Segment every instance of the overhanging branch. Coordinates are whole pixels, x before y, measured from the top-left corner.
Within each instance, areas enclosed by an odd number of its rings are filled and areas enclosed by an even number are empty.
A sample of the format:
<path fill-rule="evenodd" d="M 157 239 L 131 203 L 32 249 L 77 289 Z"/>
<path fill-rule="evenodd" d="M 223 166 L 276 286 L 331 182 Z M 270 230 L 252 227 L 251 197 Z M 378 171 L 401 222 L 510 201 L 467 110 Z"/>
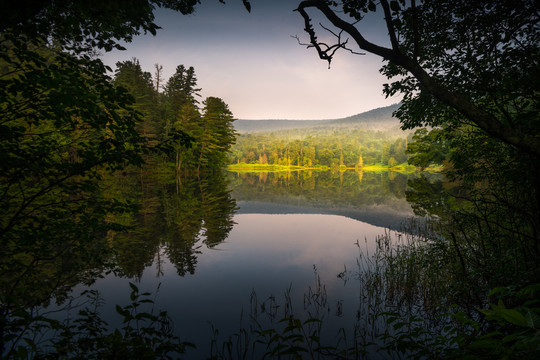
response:
<path fill-rule="evenodd" d="M 311 23 L 311 19 L 305 10 L 309 8 L 316 8 L 338 29 L 350 35 L 361 49 L 381 57 L 406 70 L 411 73 L 426 90 L 430 94 L 446 105 L 454 108 L 488 134 L 527 153 L 540 157 L 540 138 L 532 134 L 523 133 L 504 125 L 494 116 L 478 106 L 462 95 L 449 89 L 442 83 L 428 74 L 415 59 L 408 56 L 400 51 L 394 31 L 390 33 L 392 48 L 387 48 L 379 46 L 366 40 L 354 25 L 340 18 L 329 6 L 326 0 L 303 0 L 295 11 L 299 12 L 305 21 L 305 31 L 309 33 L 311 46 L 316 49 L 321 59 L 331 62 L 333 56 L 339 47 L 322 49 Z M 381 0 L 385 14 L 385 19 L 388 25 L 391 21 L 389 9 L 383 5 L 389 5 L 387 1 Z M 389 30 L 394 28 L 390 26 Z"/>

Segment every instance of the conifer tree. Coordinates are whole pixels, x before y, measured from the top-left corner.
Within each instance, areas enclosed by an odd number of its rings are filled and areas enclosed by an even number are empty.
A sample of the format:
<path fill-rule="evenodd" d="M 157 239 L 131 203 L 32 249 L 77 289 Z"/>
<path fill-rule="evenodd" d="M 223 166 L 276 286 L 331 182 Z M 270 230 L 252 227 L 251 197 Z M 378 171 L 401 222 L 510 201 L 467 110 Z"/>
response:
<path fill-rule="evenodd" d="M 154 91 L 152 77 L 150 73 L 142 70 L 138 59 L 134 58 L 133 59 L 121 62 L 117 62 L 114 82 L 116 86 L 120 86 L 126 89 L 135 101 L 133 107 L 142 114 L 142 120 L 138 125 L 137 129 L 141 135 L 154 138 L 160 133 L 159 114 L 158 108 L 157 93 Z"/>
<path fill-rule="evenodd" d="M 208 97 L 203 103 L 204 106 L 202 119 L 203 121 L 203 133 L 200 140 L 200 149 L 198 169 L 205 166 L 210 167 L 219 167 L 225 165 L 227 160 L 227 153 L 235 142 L 236 134 L 232 124 L 234 120 L 232 113 L 229 109 L 227 104 L 221 99 L 216 97 Z"/>
<path fill-rule="evenodd" d="M 173 119 L 176 119 L 180 113 L 183 105 L 187 103 L 198 104 L 198 100 L 200 88 L 197 88 L 197 80 L 194 68 L 192 67 L 187 68 L 183 65 L 178 65 L 175 73 L 168 81 L 165 87 L 165 94 L 167 98 L 168 108 Z"/>

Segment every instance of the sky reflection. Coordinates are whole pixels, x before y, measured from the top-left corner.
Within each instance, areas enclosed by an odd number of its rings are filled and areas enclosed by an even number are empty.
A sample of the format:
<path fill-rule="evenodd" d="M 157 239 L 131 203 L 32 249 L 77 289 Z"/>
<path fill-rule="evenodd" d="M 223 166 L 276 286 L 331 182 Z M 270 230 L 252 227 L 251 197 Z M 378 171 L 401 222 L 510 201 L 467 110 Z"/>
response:
<path fill-rule="evenodd" d="M 224 334 L 231 334 L 238 330 L 242 312 L 246 317 L 250 307 L 250 294 L 255 291 L 260 301 L 274 295 L 282 303 L 284 292 L 291 286 L 291 297 L 301 311 L 304 294 L 315 285 L 314 264 L 328 293 L 330 308 L 339 300 L 343 303 L 344 312 L 352 313 L 357 305 L 358 285 L 354 280 L 346 284 L 336 276 L 345 268 L 355 271 L 358 252 L 356 241 L 373 243 L 376 237 L 384 233 L 384 229 L 346 217 L 335 215 L 307 214 L 238 214 L 233 218 L 236 223 L 227 240 L 212 249 L 202 246 L 195 274 L 179 277 L 173 265 L 165 259 L 161 268 L 163 275 L 157 277 L 156 262 L 145 270 L 139 285 L 141 290 L 154 292 L 160 286 L 156 302 L 159 308 L 166 309 L 174 321 L 176 329 L 183 339 L 197 343 L 199 349 L 192 356 L 204 356 L 210 343 L 210 321 Z M 96 287 L 104 294 L 108 304 L 125 303 L 128 299 L 128 280 L 109 276 L 96 282 Z M 112 311 L 105 314 L 112 317 Z"/>

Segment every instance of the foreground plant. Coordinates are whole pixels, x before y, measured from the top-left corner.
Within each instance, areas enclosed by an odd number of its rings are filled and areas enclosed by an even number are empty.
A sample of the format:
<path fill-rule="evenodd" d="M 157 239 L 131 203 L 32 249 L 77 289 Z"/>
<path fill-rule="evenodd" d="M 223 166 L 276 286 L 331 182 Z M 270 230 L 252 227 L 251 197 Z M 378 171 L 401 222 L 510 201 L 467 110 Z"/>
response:
<path fill-rule="evenodd" d="M 54 320 L 45 316 L 33 317 L 31 323 L 22 334 L 12 337 L 13 341 L 8 351 L 3 354 L 3 358 L 12 359 L 42 358 L 47 359 L 155 359 L 178 359 L 189 348 L 196 347 L 191 343 L 181 341 L 174 333 L 173 323 L 165 311 L 155 311 L 151 292 L 141 293 L 136 285 L 130 283 L 131 292 L 129 305 L 124 306 L 116 305 L 116 313 L 122 318 L 122 326 L 113 329 L 103 318 L 100 312 L 105 304 L 97 291 L 91 289 L 82 293 L 87 299 L 87 305 L 79 311 L 77 316 L 62 321 Z M 30 319 L 19 318 L 23 322 Z"/>

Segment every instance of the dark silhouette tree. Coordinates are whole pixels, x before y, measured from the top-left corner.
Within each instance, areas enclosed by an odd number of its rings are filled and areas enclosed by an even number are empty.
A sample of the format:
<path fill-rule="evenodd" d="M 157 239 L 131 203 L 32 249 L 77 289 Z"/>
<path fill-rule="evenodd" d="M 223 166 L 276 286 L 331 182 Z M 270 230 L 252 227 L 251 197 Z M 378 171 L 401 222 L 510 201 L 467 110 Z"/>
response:
<path fill-rule="evenodd" d="M 194 68 L 190 67 L 186 69 L 184 65 L 178 65 L 176 71 L 167 82 L 165 86 L 165 94 L 167 98 L 169 110 L 173 119 L 178 118 L 182 108 L 187 103 L 194 104 L 194 105 L 198 103 L 197 97 L 200 97 L 199 93 L 201 89 L 196 87 L 197 85 L 197 80 Z"/>
<path fill-rule="evenodd" d="M 151 73 L 143 71 L 138 60 L 134 59 L 117 63 L 115 72 L 114 83 L 116 86 L 120 86 L 126 89 L 134 99 L 133 108 L 141 114 L 141 121 L 137 124 L 137 128 L 140 134 L 147 137 L 156 139 L 162 131 L 162 120 L 160 117 L 158 94 L 154 89 Z"/>
<path fill-rule="evenodd" d="M 348 34 L 360 49 L 379 56 L 386 62 L 381 71 L 389 78 L 398 78 L 385 86 L 384 91 L 386 95 L 403 94 L 403 103 L 397 113 L 405 128 L 427 125 L 434 126 L 442 124 L 473 124 L 489 135 L 539 159 L 540 153 L 538 98 L 540 82 L 538 27 L 539 15 L 538 3 L 533 0 L 505 1 L 477 1 L 457 0 L 429 1 L 381 0 L 377 4 L 371 0 L 346 0 L 342 2 L 323 0 L 309 0 L 301 2 L 296 10 L 302 15 L 310 40 L 310 46 L 316 49 L 320 58 L 330 62 L 338 49 L 351 49 L 343 34 Z M 391 47 L 380 46 L 368 40 L 356 25 L 369 12 L 382 11 Z M 336 36 L 336 44 L 328 45 L 317 38 L 317 32 L 308 13 L 312 8 L 318 10 L 337 30 L 324 26 Z"/>

